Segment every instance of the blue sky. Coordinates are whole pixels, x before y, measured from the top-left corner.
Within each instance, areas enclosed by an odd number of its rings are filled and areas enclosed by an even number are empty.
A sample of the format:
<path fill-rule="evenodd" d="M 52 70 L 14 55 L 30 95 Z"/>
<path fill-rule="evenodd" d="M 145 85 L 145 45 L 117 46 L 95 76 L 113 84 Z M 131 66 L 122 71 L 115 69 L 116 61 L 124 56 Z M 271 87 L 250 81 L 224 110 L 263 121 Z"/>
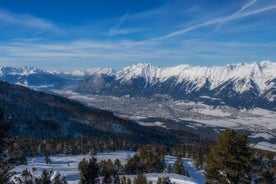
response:
<path fill-rule="evenodd" d="M 150 63 L 161 66 L 173 66 L 181 64 L 199 65 L 203 66 L 224 65 L 231 63 L 259 61 L 265 60 L 276 61 L 276 0 L 241 0 L 237 1 L 215 0 L 151 0 L 46 0 L 0 0 L 0 66 L 32 66 L 44 69 L 66 70 L 83 69 L 94 67 L 107 67 L 118 68 L 139 63 Z"/>

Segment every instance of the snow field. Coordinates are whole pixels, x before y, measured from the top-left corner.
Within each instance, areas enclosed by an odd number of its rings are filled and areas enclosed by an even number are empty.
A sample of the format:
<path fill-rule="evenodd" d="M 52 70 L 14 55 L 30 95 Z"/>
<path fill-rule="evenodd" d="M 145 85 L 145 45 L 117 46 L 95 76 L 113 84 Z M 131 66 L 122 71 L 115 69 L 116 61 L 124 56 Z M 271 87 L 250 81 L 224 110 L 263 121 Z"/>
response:
<path fill-rule="evenodd" d="M 273 136 L 267 133 L 250 133 L 252 134 L 248 136 L 251 138 L 262 138 L 266 140 L 269 140 L 273 138 Z"/>
<path fill-rule="evenodd" d="M 31 171 L 33 167 L 35 170 L 33 173 L 35 177 L 39 177 L 44 169 L 49 170 L 53 170 L 55 174 L 60 173 L 61 177 L 65 177 L 69 184 L 77 184 L 80 178 L 78 168 L 79 163 L 83 158 L 88 159 L 92 157 L 89 155 L 77 155 L 75 156 L 61 155 L 50 156 L 51 163 L 47 164 L 45 162 L 45 157 L 41 156 L 36 157 L 27 159 L 27 165 L 21 165 L 16 167 L 12 171 L 17 173 L 18 176 L 25 168 Z M 177 184 L 205 184 L 205 179 L 202 171 L 197 170 L 192 163 L 191 159 L 187 158 L 183 158 L 183 162 L 185 169 L 188 173 L 190 177 L 185 176 L 171 173 L 149 173 L 145 174 L 148 180 L 156 183 L 158 177 L 164 177 L 169 176 L 172 182 L 174 182 Z M 99 161 L 111 159 L 113 161 L 119 159 L 123 165 L 137 152 L 121 151 L 120 152 L 100 153 L 96 155 L 98 163 Z M 166 165 L 173 165 L 177 157 L 170 156 L 166 156 L 165 159 Z M 127 175 L 125 176 L 133 180 L 136 175 Z"/>

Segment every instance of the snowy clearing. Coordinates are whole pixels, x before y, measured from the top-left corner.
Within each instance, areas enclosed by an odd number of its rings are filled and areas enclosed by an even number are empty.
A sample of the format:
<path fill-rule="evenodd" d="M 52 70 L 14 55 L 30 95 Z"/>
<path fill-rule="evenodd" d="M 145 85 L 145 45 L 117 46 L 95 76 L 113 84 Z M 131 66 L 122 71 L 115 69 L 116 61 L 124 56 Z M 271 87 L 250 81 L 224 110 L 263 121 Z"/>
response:
<path fill-rule="evenodd" d="M 267 133 L 252 133 L 252 134 L 248 136 L 251 138 L 262 138 L 266 140 L 269 140 L 273 138 L 273 136 Z"/>
<path fill-rule="evenodd" d="M 16 167 L 12 171 L 17 173 L 17 174 L 21 173 L 25 168 L 31 171 L 33 167 L 37 170 L 34 171 L 34 176 L 39 177 L 41 173 L 44 169 L 49 170 L 57 171 L 60 173 L 61 177 L 65 177 L 69 184 L 77 184 L 80 178 L 78 168 L 78 164 L 83 158 L 88 159 L 92 157 L 89 155 L 78 155 L 74 156 L 61 155 L 51 156 L 50 155 L 51 163 L 47 164 L 45 162 L 45 157 L 41 156 L 27 159 L 27 165 L 21 165 Z M 155 184 L 158 178 L 158 177 L 169 176 L 173 182 L 176 182 L 176 184 L 205 184 L 205 179 L 202 171 L 197 170 L 192 163 L 191 159 L 187 158 L 183 158 L 183 162 L 184 166 L 190 177 L 185 176 L 171 173 L 151 173 L 145 174 L 148 180 L 153 181 Z M 98 162 L 109 159 L 113 160 L 119 159 L 123 165 L 137 152 L 121 151 L 120 152 L 100 153 L 96 155 Z M 173 165 L 176 159 L 175 157 L 171 156 L 166 156 L 165 159 L 167 165 Z M 125 175 L 132 179 L 136 176 L 132 175 Z"/>
<path fill-rule="evenodd" d="M 267 142 L 261 141 L 263 142 L 259 142 L 256 144 L 250 144 L 251 147 L 259 149 L 266 150 L 274 152 L 276 152 L 276 144 L 274 144 Z"/>

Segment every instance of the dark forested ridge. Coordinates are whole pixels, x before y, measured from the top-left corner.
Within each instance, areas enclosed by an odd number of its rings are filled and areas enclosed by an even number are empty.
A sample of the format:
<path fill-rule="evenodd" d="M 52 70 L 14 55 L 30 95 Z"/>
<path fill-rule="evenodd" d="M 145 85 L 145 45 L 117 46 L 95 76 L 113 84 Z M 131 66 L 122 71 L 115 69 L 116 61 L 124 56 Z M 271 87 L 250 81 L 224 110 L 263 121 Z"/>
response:
<path fill-rule="evenodd" d="M 11 135 L 15 136 L 26 137 L 83 137 L 87 136 L 98 137 L 124 137 L 137 142 L 146 142 L 150 143 L 157 142 L 198 142 L 199 138 L 197 135 L 183 131 L 171 130 L 159 127 L 148 127 L 140 126 L 135 122 L 117 117 L 111 112 L 94 108 L 88 107 L 76 101 L 73 101 L 59 96 L 47 94 L 43 92 L 34 91 L 24 87 L 16 85 L 12 85 L 4 82 L 0 82 L 0 106 L 5 112 L 5 119 L 11 118 L 12 122 Z"/>

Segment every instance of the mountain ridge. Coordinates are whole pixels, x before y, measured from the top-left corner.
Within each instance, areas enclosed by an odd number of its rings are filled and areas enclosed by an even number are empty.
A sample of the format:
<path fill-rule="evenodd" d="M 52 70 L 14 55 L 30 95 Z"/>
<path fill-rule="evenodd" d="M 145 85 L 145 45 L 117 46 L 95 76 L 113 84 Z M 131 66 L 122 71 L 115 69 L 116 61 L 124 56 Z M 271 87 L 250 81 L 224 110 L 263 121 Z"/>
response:
<path fill-rule="evenodd" d="M 146 78 L 148 83 L 153 83 L 157 82 L 154 79 L 164 82 L 171 77 L 176 77 L 178 83 L 184 80 L 198 80 L 202 78 L 209 79 L 212 83 L 211 89 L 213 89 L 217 86 L 225 81 L 230 79 L 247 78 L 254 78 L 259 85 L 264 81 L 271 79 L 276 78 L 276 75 L 272 68 L 276 68 L 276 63 L 271 62 L 267 61 L 261 61 L 263 62 L 244 63 L 232 64 L 224 66 L 203 67 L 201 66 L 180 65 L 173 67 L 159 67 L 149 64 L 143 64 L 133 65 L 129 67 L 126 67 L 116 73 L 116 80 L 120 79 L 127 80 L 137 77 L 141 77 Z M 264 87 L 260 86 L 261 90 Z"/>
<path fill-rule="evenodd" d="M 124 68 L 113 75 L 102 74 L 100 75 L 96 74 L 88 77 L 73 87 L 71 90 L 84 94 L 112 95 L 117 96 L 144 97 L 150 97 L 166 95 L 173 99 L 181 99 L 195 101 L 200 101 L 217 106 L 226 104 L 238 108 L 250 108 L 259 107 L 269 109 L 276 110 L 276 72 L 276 63 L 266 61 L 258 63 L 242 63 L 234 65 L 228 65 L 224 67 L 195 67 L 187 65 L 181 65 L 174 67 L 159 67 L 149 64 L 142 64 L 134 65 Z M 201 99 L 202 96 L 219 99 L 219 101 L 215 100 L 211 100 Z"/>
<path fill-rule="evenodd" d="M 198 82 L 200 88 L 204 80 L 201 79 L 209 79 L 211 83 L 210 89 L 213 89 L 224 82 L 231 79 L 233 80 L 242 78 L 249 79 L 253 79 L 260 89 L 263 90 L 267 87 L 264 83 L 275 78 L 276 78 L 276 72 L 272 72 L 276 70 L 276 63 L 269 61 L 262 61 L 260 62 L 243 63 L 233 64 L 228 64 L 224 66 L 213 66 L 209 67 L 205 66 L 193 66 L 184 64 L 171 67 L 161 66 L 163 67 L 156 66 L 149 63 L 142 63 L 125 67 L 120 70 L 115 70 L 111 68 L 90 68 L 83 71 L 77 70 L 70 72 L 46 71 L 42 70 L 32 67 L 0 67 L 0 76 L 8 75 L 12 75 L 25 76 L 36 74 L 49 74 L 56 76 L 60 76 L 64 75 L 71 76 L 87 77 L 93 75 L 102 75 L 115 76 L 116 80 L 121 80 L 126 81 L 135 78 L 141 77 L 146 79 L 147 84 L 154 85 L 158 81 L 163 82 L 167 80 L 171 77 L 176 77 L 178 84 L 184 80 L 193 80 Z M 237 89 L 237 91 L 244 91 L 241 89 Z"/>
<path fill-rule="evenodd" d="M 180 65 L 172 67 L 160 67 L 149 64 L 142 63 L 135 65 L 129 66 L 117 71 L 109 68 L 92 68 L 84 71 L 62 72 L 56 72 L 44 71 L 33 68 L 29 68 L 17 69 L 21 72 L 15 72 L 16 69 L 10 69 L 11 72 L 3 73 L 3 67 L 0 67 L 0 80 L 23 85 L 36 89 L 44 90 L 59 89 L 67 89 L 84 94 L 111 95 L 117 96 L 144 97 L 151 97 L 163 95 L 170 97 L 168 98 L 196 101 L 200 100 L 215 105 L 222 105 L 224 104 L 239 108 L 250 108 L 259 107 L 269 109 L 276 110 L 276 71 L 276 63 L 268 61 L 260 62 L 229 64 L 225 66 L 214 66 L 212 67 L 200 66 Z M 202 96 L 207 96 L 214 99 L 220 99 L 215 101 L 206 100 L 206 98 L 202 99 Z"/>

